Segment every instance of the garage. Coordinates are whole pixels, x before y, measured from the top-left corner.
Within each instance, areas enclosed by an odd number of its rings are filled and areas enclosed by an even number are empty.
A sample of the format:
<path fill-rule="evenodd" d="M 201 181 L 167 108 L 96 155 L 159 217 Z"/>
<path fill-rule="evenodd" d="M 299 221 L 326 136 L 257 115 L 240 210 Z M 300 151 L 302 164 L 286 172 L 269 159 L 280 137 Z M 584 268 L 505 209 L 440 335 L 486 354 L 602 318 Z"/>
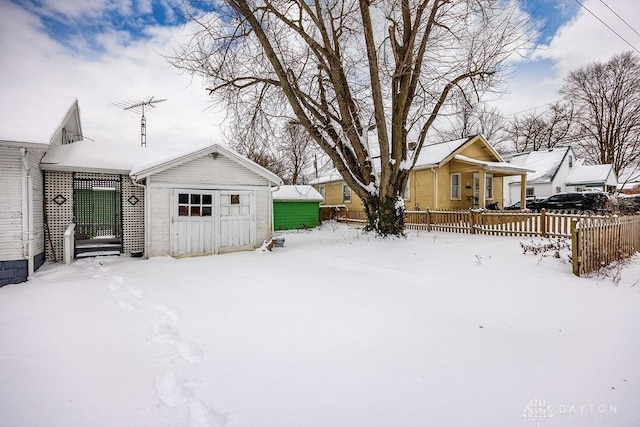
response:
<path fill-rule="evenodd" d="M 281 184 L 281 180 L 274 174 L 226 147 L 212 145 L 187 155 L 132 169 L 130 175 L 134 182 L 145 188 L 146 252 L 148 256 L 169 255 L 179 257 L 215 254 L 254 249 L 272 236 L 272 188 Z"/>

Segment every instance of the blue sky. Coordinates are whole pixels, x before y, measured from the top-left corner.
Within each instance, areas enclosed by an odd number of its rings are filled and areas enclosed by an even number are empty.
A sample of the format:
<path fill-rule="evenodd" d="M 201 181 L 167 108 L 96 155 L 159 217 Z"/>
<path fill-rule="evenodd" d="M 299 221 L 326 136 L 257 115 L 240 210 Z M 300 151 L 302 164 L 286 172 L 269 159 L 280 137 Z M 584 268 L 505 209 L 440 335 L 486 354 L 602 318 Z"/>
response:
<path fill-rule="evenodd" d="M 223 109 L 211 104 L 202 80 L 181 74 L 162 57 L 189 40 L 189 31 L 181 14 L 182 0 L 85 0 L 77 2 L 68 0 L 0 0 L 0 50 L 3 54 L 3 65 L 0 69 L 0 85 L 69 95 L 79 98 L 85 134 L 89 137 L 123 142 L 138 141 L 139 118 L 108 106 L 113 102 L 142 100 L 153 96 L 169 100 L 147 114 L 148 141 L 169 145 L 220 142 L 224 117 Z M 628 46 L 581 7 L 576 0 L 515 0 L 540 23 L 539 48 L 524 58 L 515 58 L 507 92 L 493 103 L 508 115 L 555 101 L 563 79 L 570 70 L 594 61 L 605 61 L 615 54 L 630 50 Z M 640 37 L 627 27 L 606 8 L 602 0 L 579 0 L 636 46 L 640 47 Z M 640 3 L 636 0 L 606 0 L 607 4 L 623 17 L 640 16 Z"/>

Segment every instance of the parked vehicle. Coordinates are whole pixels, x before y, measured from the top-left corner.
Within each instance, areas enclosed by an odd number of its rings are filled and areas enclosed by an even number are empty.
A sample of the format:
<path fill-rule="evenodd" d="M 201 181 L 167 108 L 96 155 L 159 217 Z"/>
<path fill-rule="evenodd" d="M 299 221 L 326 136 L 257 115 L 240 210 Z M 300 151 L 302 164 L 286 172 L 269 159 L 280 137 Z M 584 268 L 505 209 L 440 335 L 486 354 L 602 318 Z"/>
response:
<path fill-rule="evenodd" d="M 635 194 L 631 195 L 621 195 L 618 200 L 618 203 L 620 212 L 629 214 L 631 213 L 635 213 L 640 211 L 640 194 Z"/>
<path fill-rule="evenodd" d="M 554 194 L 536 206 L 536 210 L 540 210 L 544 208 L 546 210 L 570 210 L 589 211 L 597 213 L 611 212 L 617 209 L 617 204 L 615 198 L 608 193 L 604 192 L 569 192 Z"/>
<path fill-rule="evenodd" d="M 546 200 L 547 199 L 531 198 L 527 198 L 526 201 L 526 207 L 527 209 L 536 210 L 538 205 L 542 202 Z M 517 202 L 504 208 L 504 210 L 521 210 L 521 205 L 520 201 Z"/>

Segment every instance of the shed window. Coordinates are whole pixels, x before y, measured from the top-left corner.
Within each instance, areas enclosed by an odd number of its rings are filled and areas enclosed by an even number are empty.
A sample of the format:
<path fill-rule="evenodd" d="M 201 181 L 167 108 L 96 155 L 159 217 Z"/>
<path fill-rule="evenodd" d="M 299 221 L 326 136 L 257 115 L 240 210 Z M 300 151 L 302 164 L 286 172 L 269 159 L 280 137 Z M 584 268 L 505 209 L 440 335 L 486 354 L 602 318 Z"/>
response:
<path fill-rule="evenodd" d="M 178 216 L 200 217 L 207 216 L 211 216 L 212 212 L 212 198 L 210 194 L 190 193 L 178 193 Z"/>
<path fill-rule="evenodd" d="M 451 185 L 451 191 L 450 198 L 453 200 L 461 200 L 460 182 L 461 178 L 461 174 L 459 173 L 454 173 L 450 175 Z"/>
<path fill-rule="evenodd" d="M 347 203 L 351 202 L 351 189 L 347 184 L 343 184 L 342 190 L 343 198 L 343 203 Z"/>

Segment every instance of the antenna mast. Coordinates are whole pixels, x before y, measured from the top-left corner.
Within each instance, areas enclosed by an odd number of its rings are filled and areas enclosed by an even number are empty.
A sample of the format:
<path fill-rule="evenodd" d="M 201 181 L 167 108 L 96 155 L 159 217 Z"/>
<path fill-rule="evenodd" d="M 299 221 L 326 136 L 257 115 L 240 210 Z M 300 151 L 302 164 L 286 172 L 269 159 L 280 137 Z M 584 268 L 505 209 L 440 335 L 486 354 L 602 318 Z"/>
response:
<path fill-rule="evenodd" d="M 130 111 L 137 112 L 141 112 L 141 147 L 146 147 L 146 127 L 145 106 L 155 108 L 155 104 L 166 101 L 168 99 L 154 99 L 153 95 L 149 100 L 143 101 L 128 101 L 130 102 L 123 101 L 110 104 L 115 107 Z"/>

